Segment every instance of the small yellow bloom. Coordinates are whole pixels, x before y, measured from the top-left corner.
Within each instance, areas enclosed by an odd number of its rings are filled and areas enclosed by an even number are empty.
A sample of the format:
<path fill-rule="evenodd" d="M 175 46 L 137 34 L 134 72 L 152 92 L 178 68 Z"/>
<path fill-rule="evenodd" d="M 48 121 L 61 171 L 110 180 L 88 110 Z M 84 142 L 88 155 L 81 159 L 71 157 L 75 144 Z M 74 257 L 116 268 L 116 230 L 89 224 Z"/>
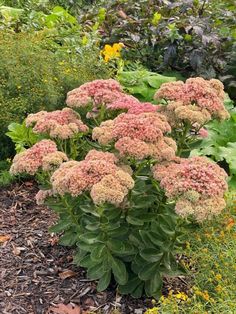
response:
<path fill-rule="evenodd" d="M 144 314 L 158 314 L 159 312 L 158 313 L 159 308 L 157 307 L 153 307 L 155 308 L 149 309 L 147 311 L 146 310 Z"/>
<path fill-rule="evenodd" d="M 203 299 L 205 299 L 207 301 L 211 300 L 210 299 L 210 297 L 208 291 L 204 291 L 202 294 Z"/>
<path fill-rule="evenodd" d="M 186 241 L 186 249 L 190 249 L 190 242 Z"/>
<path fill-rule="evenodd" d="M 215 289 L 215 290 L 217 293 L 221 293 L 223 291 L 223 287 L 221 285 L 217 285 Z"/>
<path fill-rule="evenodd" d="M 101 55 L 103 55 L 104 61 L 107 62 L 108 62 L 112 59 L 116 59 L 121 57 L 121 51 L 124 46 L 124 44 L 120 43 L 114 43 L 113 46 L 107 44 L 101 51 Z"/>
<path fill-rule="evenodd" d="M 216 280 L 220 281 L 222 279 L 222 275 L 220 274 L 216 274 L 215 277 Z"/>
<path fill-rule="evenodd" d="M 185 301 L 189 298 L 188 297 L 184 292 L 179 292 L 173 296 L 175 297 L 175 298 L 180 300 Z"/>

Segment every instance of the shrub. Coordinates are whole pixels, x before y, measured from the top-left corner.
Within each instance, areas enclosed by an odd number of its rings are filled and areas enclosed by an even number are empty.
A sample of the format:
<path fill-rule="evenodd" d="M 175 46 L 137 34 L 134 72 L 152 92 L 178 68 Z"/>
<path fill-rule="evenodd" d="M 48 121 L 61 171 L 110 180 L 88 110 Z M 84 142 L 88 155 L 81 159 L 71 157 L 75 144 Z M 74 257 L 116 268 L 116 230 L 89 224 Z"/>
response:
<path fill-rule="evenodd" d="M 54 53 L 45 47 L 50 47 L 50 42 L 47 41 L 43 34 L 29 35 L 24 33 L 16 34 L 10 34 L 1 32 L 0 35 L 0 92 L 0 129 L 1 143 L 5 143 L 0 148 L 0 159 L 8 156 L 10 152 L 6 146 L 7 141 L 4 135 L 8 124 L 13 121 L 20 122 L 30 113 L 45 109 L 51 110 L 61 108 L 65 100 L 65 95 L 68 91 L 85 82 L 98 77 L 106 77 L 108 72 L 104 64 L 99 61 L 99 52 L 95 49 L 87 49 L 83 57 L 73 52 L 70 54 L 60 53 Z"/>
<path fill-rule="evenodd" d="M 41 186 L 36 198 L 38 204 L 47 204 L 59 214 L 59 222 L 51 228 L 52 232 L 64 232 L 59 243 L 70 246 L 76 245 L 75 263 L 87 269 L 88 277 L 98 281 L 97 289 L 101 291 L 106 289 L 111 281 L 115 280 L 121 293 L 139 297 L 144 293 L 148 296 L 157 298 L 161 295 L 162 276 L 179 274 L 183 268 L 176 260 L 175 255 L 181 242 L 183 218 L 199 222 L 212 218 L 225 208 L 224 194 L 227 189 L 227 174 L 218 165 L 204 157 L 181 158 L 182 146 L 188 141 L 198 138 L 198 131 L 204 124 L 195 119 L 194 111 L 186 117 L 176 117 L 172 129 L 177 128 L 175 141 L 171 136 L 170 116 L 163 110 L 162 114 L 159 111 L 170 104 L 182 101 L 181 106 L 183 112 L 194 104 L 198 109 L 198 113 L 208 114 L 208 119 L 219 118 L 227 118 L 227 113 L 223 105 L 223 85 L 215 80 L 207 81 L 196 77 L 185 82 L 165 82 L 157 92 L 155 97 L 165 98 L 165 104 L 156 106 L 149 103 L 142 103 L 134 97 L 124 94 L 120 85 L 114 80 L 97 80 L 85 84 L 68 93 L 67 104 L 79 111 L 88 111 L 85 120 L 91 130 L 86 129 L 81 123 L 80 117 L 71 109 L 65 109 L 51 113 L 41 112 L 28 116 L 26 122 L 31 134 L 36 133 L 39 137 L 37 143 L 16 155 L 10 170 L 11 174 L 28 173 L 35 176 Z M 12 129 L 11 135 L 20 143 L 21 135 L 17 136 L 17 129 L 29 145 L 29 137 L 25 137 L 25 127 Z M 69 132 L 67 137 L 54 129 L 67 130 L 73 123 L 73 132 Z M 74 150 L 67 148 L 78 146 L 75 161 Z M 196 132 L 190 132 L 193 127 Z M 212 102 L 212 96 L 216 103 Z"/>
<path fill-rule="evenodd" d="M 217 121 L 213 121 L 207 125 L 208 136 L 199 143 L 198 147 L 194 149 L 191 153 L 192 156 L 207 156 L 222 165 L 226 169 L 230 176 L 229 185 L 231 189 L 236 189 L 236 166 L 235 168 L 236 160 L 236 115 L 232 111 L 230 120 L 221 122 Z"/>
<path fill-rule="evenodd" d="M 116 0 L 114 1 L 99 1 L 99 7 L 97 4 L 88 8 L 83 15 L 79 14 L 79 19 L 83 24 L 99 23 L 103 42 L 104 44 L 118 42 L 123 42 L 126 46 L 126 50 L 123 49 L 125 60 L 135 61 L 139 61 L 150 70 L 159 73 L 169 69 L 180 71 L 185 77 L 194 76 L 202 76 L 206 78 L 211 78 L 223 73 L 227 63 L 230 60 L 233 49 L 232 45 L 236 37 L 234 9 L 235 7 L 234 1 L 213 1 L 158 1 L 148 0 L 136 1 L 132 0 L 124 1 Z"/>

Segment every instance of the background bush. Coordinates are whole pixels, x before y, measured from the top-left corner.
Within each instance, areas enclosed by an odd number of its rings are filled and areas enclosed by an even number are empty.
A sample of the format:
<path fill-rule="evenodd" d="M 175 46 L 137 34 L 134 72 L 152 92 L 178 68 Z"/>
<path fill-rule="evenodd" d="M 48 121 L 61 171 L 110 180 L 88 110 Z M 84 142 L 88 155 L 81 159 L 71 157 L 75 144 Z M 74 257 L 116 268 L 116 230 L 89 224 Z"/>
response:
<path fill-rule="evenodd" d="M 99 59 L 99 50 L 94 48 L 86 50 L 82 55 L 78 53 L 71 51 L 71 53 L 58 53 L 52 52 L 52 47 L 45 36 L 39 32 L 34 35 L 23 33 L 15 34 L 17 33 L 10 34 L 2 31 L 0 34 L 0 136 L 0 159 L 5 158 L 11 153 L 12 148 L 4 134 L 6 132 L 8 124 L 14 121 L 19 122 L 23 120 L 27 114 L 41 110 L 51 110 L 63 107 L 65 98 L 68 91 L 88 81 L 109 76 L 108 71 L 105 66 Z M 46 49 L 47 44 L 51 50 Z"/>
<path fill-rule="evenodd" d="M 84 15 L 80 14 L 79 19 L 81 23 L 90 25 L 91 22 L 96 22 L 100 24 L 100 30 L 104 44 L 122 41 L 126 46 L 126 51 L 123 58 L 132 61 L 139 61 L 150 70 L 159 73 L 168 70 L 180 71 L 185 77 L 194 76 L 201 76 L 205 78 L 209 78 L 216 77 L 225 73 L 228 63 L 231 62 L 231 56 L 233 49 L 233 43 L 236 38 L 235 16 L 234 12 L 235 8 L 235 1 L 204 1 L 198 0 L 180 1 L 142 0 L 138 1 L 130 0 L 124 1 L 120 0 L 108 1 L 96 1 L 94 5 L 84 9 Z"/>

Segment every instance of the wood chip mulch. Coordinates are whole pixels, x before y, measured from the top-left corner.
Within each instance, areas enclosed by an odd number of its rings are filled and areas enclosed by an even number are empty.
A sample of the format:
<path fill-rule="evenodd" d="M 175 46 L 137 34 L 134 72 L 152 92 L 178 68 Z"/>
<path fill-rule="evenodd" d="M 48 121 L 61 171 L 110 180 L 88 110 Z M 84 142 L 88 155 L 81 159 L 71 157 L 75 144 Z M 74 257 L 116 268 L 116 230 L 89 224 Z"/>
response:
<path fill-rule="evenodd" d="M 87 279 L 85 270 L 72 264 L 73 250 L 59 245 L 57 237 L 49 234 L 48 229 L 57 219 L 56 215 L 48 208 L 36 205 L 34 197 L 38 190 L 34 182 L 17 183 L 6 189 L 0 189 L 0 240 L 0 284 L 0 314 L 47 314 L 50 307 L 60 303 L 66 304 L 70 303 L 79 305 L 82 310 L 92 310 L 98 313 L 107 314 L 116 308 L 121 313 L 127 314 L 131 313 L 142 314 L 147 307 L 151 307 L 151 301 L 145 298 L 137 299 L 117 295 L 115 288 L 111 287 L 102 293 L 96 292 L 96 283 Z M 170 289 L 185 291 L 189 291 L 189 279 L 181 277 L 174 280 L 166 280 L 163 293 Z"/>

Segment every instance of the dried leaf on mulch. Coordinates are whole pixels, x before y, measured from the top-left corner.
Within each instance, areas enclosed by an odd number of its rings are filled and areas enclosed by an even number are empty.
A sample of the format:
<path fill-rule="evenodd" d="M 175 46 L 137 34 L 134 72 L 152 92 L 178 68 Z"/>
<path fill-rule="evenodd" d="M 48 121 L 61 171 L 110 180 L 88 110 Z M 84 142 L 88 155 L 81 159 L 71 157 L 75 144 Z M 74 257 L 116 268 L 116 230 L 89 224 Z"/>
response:
<path fill-rule="evenodd" d="M 59 272 L 59 277 L 63 280 L 64 280 L 68 278 L 76 276 L 77 273 L 71 270 L 66 270 L 64 271 L 60 273 Z"/>
<path fill-rule="evenodd" d="M 50 307 L 48 310 L 47 314 L 82 314 L 80 307 L 76 305 L 68 304 L 67 305 L 63 304 L 58 304 L 58 305 L 54 307 Z"/>
<path fill-rule="evenodd" d="M 11 236 L 9 235 L 0 235 L 0 243 L 3 243 L 9 241 L 11 238 Z"/>

